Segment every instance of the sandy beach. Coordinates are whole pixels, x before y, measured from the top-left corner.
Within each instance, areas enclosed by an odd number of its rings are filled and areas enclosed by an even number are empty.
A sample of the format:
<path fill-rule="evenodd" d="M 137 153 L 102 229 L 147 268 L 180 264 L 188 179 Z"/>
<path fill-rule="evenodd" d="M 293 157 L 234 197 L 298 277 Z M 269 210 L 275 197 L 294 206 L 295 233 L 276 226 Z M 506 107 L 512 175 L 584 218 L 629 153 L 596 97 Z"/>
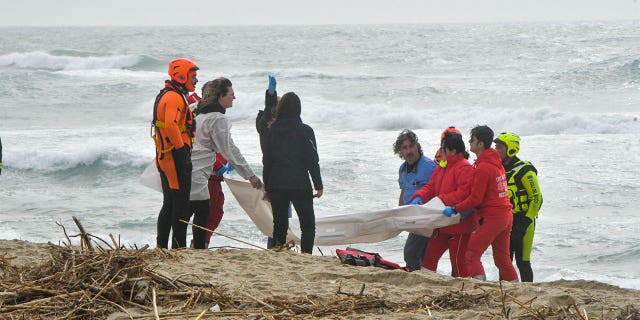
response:
<path fill-rule="evenodd" d="M 335 256 L 310 256 L 291 251 L 275 251 L 227 248 L 211 250 L 158 250 L 145 248 L 88 252 L 87 248 L 69 247 L 13 240 L 0 240 L 0 319 L 31 318 L 75 318 L 142 319 L 171 319 L 204 319 L 217 317 L 261 319 L 318 318 L 387 319 L 640 319 L 640 291 L 621 288 L 593 281 L 560 281 L 533 284 L 486 282 L 469 279 L 458 279 L 429 272 L 408 273 L 404 271 L 342 265 Z M 76 276 L 83 274 L 80 268 L 94 262 L 107 281 L 101 284 L 99 277 L 86 275 L 94 285 L 83 285 L 84 293 L 61 296 L 67 305 L 84 304 L 88 301 L 102 302 L 99 312 L 81 314 L 80 308 L 44 315 L 44 309 L 28 309 L 26 305 L 35 305 L 40 298 L 54 309 L 57 297 L 71 283 L 65 282 L 71 269 Z M 55 288 L 44 289 L 43 279 L 52 275 L 34 273 L 50 271 L 55 264 L 65 267 L 57 267 L 55 276 L 60 278 Z M 126 262 L 110 271 L 109 265 L 114 265 L 114 261 L 133 261 L 137 264 L 135 268 Z M 141 290 L 133 281 L 146 284 Z M 144 291 L 142 298 L 135 299 L 134 295 Z M 110 302 L 102 301 L 110 297 L 120 297 Z M 74 284 L 88 279 L 75 279 Z M 138 269 L 140 274 L 130 273 Z"/>

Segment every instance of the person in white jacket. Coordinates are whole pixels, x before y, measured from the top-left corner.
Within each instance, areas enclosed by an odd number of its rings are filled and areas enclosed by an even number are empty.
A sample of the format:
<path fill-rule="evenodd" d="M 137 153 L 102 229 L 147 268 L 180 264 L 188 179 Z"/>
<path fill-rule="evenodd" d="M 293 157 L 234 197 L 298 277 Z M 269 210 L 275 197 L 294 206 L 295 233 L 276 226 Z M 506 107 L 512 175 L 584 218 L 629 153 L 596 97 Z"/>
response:
<path fill-rule="evenodd" d="M 238 148 L 234 143 L 230 133 L 231 123 L 225 115 L 226 109 L 231 108 L 235 97 L 231 81 L 222 77 L 205 83 L 202 89 L 202 98 L 194 112 L 196 116 L 196 136 L 191 155 L 193 165 L 190 198 L 191 211 L 185 220 L 189 220 L 192 213 L 194 217 L 193 224 L 206 227 L 209 214 L 209 199 L 208 182 L 216 157 L 216 153 L 221 153 L 223 156 L 244 179 L 248 179 L 253 187 L 257 189 L 262 189 L 262 181 L 256 176 Z M 193 226 L 194 249 L 206 249 L 205 240 L 206 231 Z"/>

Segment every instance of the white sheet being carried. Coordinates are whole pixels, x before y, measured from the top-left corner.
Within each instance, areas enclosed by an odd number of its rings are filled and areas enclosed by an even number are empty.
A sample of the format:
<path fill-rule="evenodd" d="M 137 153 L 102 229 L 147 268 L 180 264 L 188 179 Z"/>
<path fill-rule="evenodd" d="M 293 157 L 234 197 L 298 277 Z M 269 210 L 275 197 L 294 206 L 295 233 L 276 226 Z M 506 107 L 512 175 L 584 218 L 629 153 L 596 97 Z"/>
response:
<path fill-rule="evenodd" d="M 383 241 L 397 236 L 402 230 L 427 236 L 431 236 L 432 230 L 459 222 L 459 214 L 448 218 L 441 213 L 445 206 L 438 198 L 434 198 L 425 206 L 408 205 L 385 210 L 324 217 L 316 217 L 316 233 L 314 245 L 339 245 L 359 243 L 371 243 Z M 273 222 L 270 204 L 262 199 L 263 191 L 252 188 L 249 183 L 225 178 L 226 183 L 238 202 L 261 232 L 270 237 L 273 231 Z M 300 231 L 298 218 L 291 218 L 289 225 L 287 239 L 300 243 Z"/>
<path fill-rule="evenodd" d="M 429 237 L 434 229 L 457 223 L 459 222 L 459 214 L 448 218 L 441 213 L 445 206 L 438 198 L 434 198 L 424 206 L 408 205 L 385 210 L 324 217 L 316 217 L 316 233 L 314 245 L 341 245 L 359 243 L 375 243 L 396 237 L 400 232 L 405 231 L 412 232 Z M 263 200 L 263 191 L 251 187 L 250 183 L 231 179 L 225 177 L 225 181 L 239 204 L 262 233 L 267 236 L 272 236 L 273 230 L 272 210 L 269 202 Z M 159 175 L 154 163 L 151 163 L 140 177 L 141 184 L 158 191 L 162 192 Z M 291 218 L 289 224 L 287 238 L 299 244 L 301 234 L 298 218 Z"/>

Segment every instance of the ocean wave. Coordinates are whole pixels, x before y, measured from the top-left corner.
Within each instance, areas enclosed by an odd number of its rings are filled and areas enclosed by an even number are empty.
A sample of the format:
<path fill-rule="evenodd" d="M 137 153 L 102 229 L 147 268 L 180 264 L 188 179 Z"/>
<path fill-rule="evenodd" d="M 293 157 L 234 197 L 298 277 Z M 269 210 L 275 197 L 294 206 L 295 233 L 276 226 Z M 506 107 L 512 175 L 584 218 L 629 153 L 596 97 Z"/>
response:
<path fill-rule="evenodd" d="M 340 72 L 329 72 L 310 69 L 298 68 L 291 68 L 293 69 L 271 70 L 258 70 L 233 73 L 229 76 L 232 78 L 237 77 L 267 77 L 267 75 L 273 75 L 280 79 L 286 79 L 290 80 L 301 79 L 338 80 L 380 80 L 389 79 L 391 76 L 381 75 L 375 75 Z"/>
<path fill-rule="evenodd" d="M 609 261 L 617 261 L 619 265 L 627 263 L 632 264 L 637 261 L 637 258 L 640 253 L 640 249 L 636 248 L 625 248 L 618 250 L 612 250 L 608 252 L 598 255 L 588 260 L 589 263 L 594 265 L 598 263 L 605 263 Z"/>
<path fill-rule="evenodd" d="M 32 69 L 56 71 L 84 70 L 119 69 L 144 70 L 156 67 L 160 65 L 159 61 L 153 58 L 143 55 L 128 54 L 112 55 L 99 55 L 86 52 L 67 50 L 54 50 L 49 52 L 38 51 L 28 52 L 15 52 L 3 55 L 0 55 L 0 66 L 7 67 L 13 67 L 23 69 Z"/>
<path fill-rule="evenodd" d="M 635 82 L 640 80 L 640 58 L 629 56 L 621 56 L 587 63 L 578 67 L 554 75 L 553 78 L 565 82 L 588 85 L 609 85 L 628 82 Z M 583 61 L 577 61 L 578 63 Z"/>
<path fill-rule="evenodd" d="M 458 110 L 458 114 L 467 114 L 466 121 L 462 122 L 470 128 L 478 124 L 486 124 L 501 131 L 517 132 L 524 135 L 543 134 L 547 135 L 570 134 L 601 134 L 640 133 L 640 123 L 637 115 L 626 113 L 577 113 L 556 111 L 549 107 L 526 109 L 502 109 L 468 108 Z M 454 118 L 459 118 L 457 114 Z"/>
<path fill-rule="evenodd" d="M 70 70 L 56 71 L 51 74 L 74 77 L 93 79 L 97 78 L 104 79 L 140 79 L 144 80 L 151 79 L 158 81 L 168 77 L 166 77 L 166 73 L 150 71 L 137 71 L 125 69 L 93 69 L 89 70 Z"/>
<path fill-rule="evenodd" d="M 576 281 L 584 282 L 589 281 L 597 281 L 597 283 L 591 283 L 589 286 L 595 289 L 605 287 L 612 285 L 618 286 L 622 288 L 640 289 L 640 279 L 628 278 L 617 275 L 597 274 L 589 272 L 580 271 L 575 269 L 562 268 L 542 277 L 538 277 L 537 281 L 544 282 L 551 282 L 552 284 L 555 282 Z"/>
<path fill-rule="evenodd" d="M 32 170 L 45 173 L 74 170 L 79 168 L 90 169 L 111 168 L 109 169 L 129 167 L 130 168 L 142 168 L 147 165 L 152 159 L 152 157 L 141 157 L 138 152 L 131 152 L 107 149 L 105 148 L 89 148 L 72 152 L 68 150 L 62 150 L 57 152 L 47 151 L 30 151 L 18 152 L 17 156 L 24 160 L 15 161 L 12 156 L 7 162 L 12 168 L 20 170 Z"/>
<path fill-rule="evenodd" d="M 142 133 L 139 127 L 130 128 L 113 126 L 108 128 L 93 128 L 85 130 L 29 130 L 7 133 L 2 136 L 5 141 L 4 165 L 18 171 L 33 171 L 43 173 L 50 173 L 80 169 L 87 170 L 115 169 L 142 168 L 150 163 L 154 155 L 153 144 L 148 142 L 149 137 Z"/>
<path fill-rule="evenodd" d="M 636 77 L 640 77 L 640 59 L 635 59 L 631 61 L 623 64 L 623 65 L 619 67 L 619 70 L 624 73 L 632 75 Z"/>
<path fill-rule="evenodd" d="M 640 114 L 624 113 L 581 113 L 557 111 L 550 107 L 528 108 L 447 107 L 404 107 L 380 103 L 332 101 L 321 97 L 301 95 L 302 103 L 302 120 L 316 128 L 328 128 L 364 130 L 434 129 L 439 130 L 452 124 L 466 131 L 479 124 L 486 124 L 500 132 L 505 131 L 517 132 L 522 135 L 589 134 L 611 134 L 640 133 Z M 258 110 L 263 108 L 263 93 L 255 94 L 236 92 L 239 97 L 234 103 L 234 107 L 226 114 L 233 122 L 254 121 Z M 153 97 L 150 97 L 147 101 L 137 104 L 128 115 L 133 119 L 140 120 L 149 120 L 152 113 Z"/>
<path fill-rule="evenodd" d="M 317 98 L 309 97 L 304 102 L 311 107 L 303 107 L 303 119 L 311 124 L 344 128 L 360 129 L 400 130 L 405 128 L 418 129 L 439 129 L 453 124 L 465 130 L 469 130 L 479 124 L 486 124 L 501 131 L 508 131 L 517 132 L 523 135 L 542 134 L 599 134 L 640 133 L 640 126 L 639 115 L 627 113 L 577 113 L 557 111 L 550 107 L 526 108 L 445 107 L 447 108 L 399 107 L 382 104 L 332 102 Z"/>
<path fill-rule="evenodd" d="M 21 239 L 22 239 L 22 237 L 19 231 L 7 226 L 1 226 L 0 229 L 0 239 L 8 240 Z"/>

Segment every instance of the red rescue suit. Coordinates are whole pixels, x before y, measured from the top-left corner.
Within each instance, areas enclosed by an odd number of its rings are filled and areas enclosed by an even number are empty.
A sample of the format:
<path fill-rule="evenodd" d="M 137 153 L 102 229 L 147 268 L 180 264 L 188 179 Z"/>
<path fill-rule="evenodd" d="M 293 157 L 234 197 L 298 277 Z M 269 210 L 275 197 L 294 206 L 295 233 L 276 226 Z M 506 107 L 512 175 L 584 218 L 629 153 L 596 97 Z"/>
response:
<path fill-rule="evenodd" d="M 492 247 L 494 262 L 500 272 L 500 279 L 509 281 L 518 280 L 518 276 L 512 264 L 510 257 L 510 235 L 513 219 L 508 193 L 506 176 L 499 154 L 495 149 L 490 148 L 483 151 L 478 157 L 474 165 L 476 167 L 469 197 L 455 205 L 455 211 L 462 212 L 474 208 L 478 216 L 482 221 L 476 232 L 472 233 L 469 242 L 465 256 L 465 268 L 467 273 L 463 276 L 484 276 L 485 272 L 481 262 L 481 257 L 488 247 Z"/>
<path fill-rule="evenodd" d="M 421 197 L 424 203 L 437 196 L 446 206 L 452 206 L 466 198 L 469 194 L 474 171 L 473 167 L 464 157 L 464 153 L 459 153 L 447 157 L 447 167 L 438 166 L 428 183 L 415 193 L 413 197 Z M 448 248 L 452 266 L 453 276 L 462 276 L 464 267 L 463 260 L 470 234 L 476 229 L 478 219 L 475 213 L 471 213 L 457 224 L 437 229 L 432 234 L 426 249 L 422 266 L 436 272 L 438 261 Z"/>

